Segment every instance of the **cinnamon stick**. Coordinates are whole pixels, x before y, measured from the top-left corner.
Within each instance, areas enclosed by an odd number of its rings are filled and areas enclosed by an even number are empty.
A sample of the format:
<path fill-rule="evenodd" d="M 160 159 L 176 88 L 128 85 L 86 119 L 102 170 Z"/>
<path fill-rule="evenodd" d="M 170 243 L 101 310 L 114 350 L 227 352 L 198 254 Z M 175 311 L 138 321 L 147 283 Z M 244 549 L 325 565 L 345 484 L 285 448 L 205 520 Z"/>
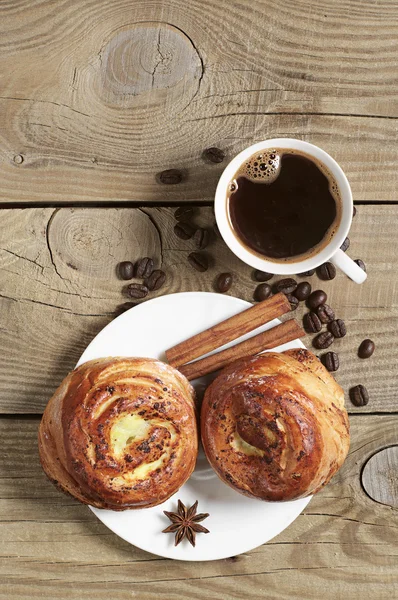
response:
<path fill-rule="evenodd" d="M 284 294 L 279 293 L 237 314 L 167 350 L 166 355 L 169 364 L 177 368 L 180 366 L 208 353 L 272 320 L 277 317 L 290 311 L 291 307 L 289 302 Z"/>
<path fill-rule="evenodd" d="M 179 367 L 179 371 L 183 374 L 190 380 L 203 376 L 220 369 L 240 358 L 251 355 L 257 354 L 264 350 L 274 348 L 280 345 L 304 336 L 304 332 L 296 320 L 291 319 L 229 348 L 207 357 Z"/>

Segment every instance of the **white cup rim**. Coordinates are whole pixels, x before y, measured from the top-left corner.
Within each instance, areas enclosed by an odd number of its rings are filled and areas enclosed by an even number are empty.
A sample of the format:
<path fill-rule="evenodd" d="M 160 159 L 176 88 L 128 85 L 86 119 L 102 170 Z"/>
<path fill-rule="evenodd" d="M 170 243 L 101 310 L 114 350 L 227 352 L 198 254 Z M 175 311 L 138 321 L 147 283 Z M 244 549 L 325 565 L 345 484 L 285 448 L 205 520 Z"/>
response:
<path fill-rule="evenodd" d="M 339 164 L 326 152 L 314 144 L 293 138 L 273 138 L 256 143 L 248 147 L 233 158 L 224 170 L 217 185 L 215 197 L 215 216 L 220 233 L 225 242 L 234 254 L 247 264 L 257 269 L 275 274 L 288 275 L 296 274 L 313 269 L 328 261 L 338 250 L 347 236 L 352 222 L 353 206 L 352 192 L 347 178 Z M 292 262 L 277 262 L 261 257 L 247 249 L 238 239 L 232 230 L 229 221 L 227 209 L 227 188 L 233 177 L 246 159 L 256 152 L 272 148 L 288 148 L 302 152 L 322 162 L 334 177 L 341 194 L 342 213 L 339 225 L 330 241 L 317 252 L 304 260 Z"/>

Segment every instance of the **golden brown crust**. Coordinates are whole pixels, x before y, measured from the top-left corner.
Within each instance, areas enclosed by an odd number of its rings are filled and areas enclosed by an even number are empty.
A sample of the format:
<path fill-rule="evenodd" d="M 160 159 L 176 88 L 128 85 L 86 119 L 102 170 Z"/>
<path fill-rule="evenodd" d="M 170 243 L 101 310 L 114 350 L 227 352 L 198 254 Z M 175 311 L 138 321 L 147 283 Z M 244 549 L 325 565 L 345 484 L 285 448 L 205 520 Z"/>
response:
<path fill-rule="evenodd" d="M 348 416 L 344 406 L 344 392 L 331 375 L 310 351 L 298 349 L 279 353 L 271 352 L 237 361 L 222 371 L 206 391 L 201 411 L 201 429 L 202 441 L 207 458 L 222 480 L 238 491 L 248 496 L 270 501 L 292 500 L 316 493 L 326 484 L 342 465 L 349 449 L 349 429 Z"/>
<path fill-rule="evenodd" d="M 179 489 L 191 475 L 196 463 L 198 444 L 193 389 L 186 378 L 175 369 L 157 360 L 142 358 L 104 358 L 85 363 L 67 376 L 48 403 L 39 428 L 39 449 L 42 466 L 48 477 L 65 492 L 82 502 L 100 508 L 119 510 L 149 507 L 162 503 Z"/>

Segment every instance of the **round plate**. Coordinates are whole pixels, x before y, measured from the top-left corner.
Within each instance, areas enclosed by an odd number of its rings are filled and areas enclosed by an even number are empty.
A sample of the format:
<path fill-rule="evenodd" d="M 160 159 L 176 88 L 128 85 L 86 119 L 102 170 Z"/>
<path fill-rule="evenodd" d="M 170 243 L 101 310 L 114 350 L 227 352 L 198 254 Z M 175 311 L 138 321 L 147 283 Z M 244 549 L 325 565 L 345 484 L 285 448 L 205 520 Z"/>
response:
<path fill-rule="evenodd" d="M 219 479 L 209 464 L 202 450 L 200 450 L 195 471 L 185 485 L 173 496 L 163 504 L 151 508 L 119 512 L 91 508 L 98 518 L 116 534 L 133 545 L 159 556 L 181 560 L 200 561 L 222 559 L 248 551 L 270 540 L 293 522 L 309 502 L 311 497 L 288 502 L 272 503 L 248 498 L 235 491 Z M 89 360 L 109 356 L 134 356 L 149 357 L 165 360 L 165 351 L 176 344 L 249 307 L 249 303 L 234 297 L 202 292 L 188 292 L 157 297 L 131 309 L 114 320 L 100 332 L 87 348 L 80 359 L 79 365 Z M 162 511 L 176 511 L 178 498 L 188 507 L 198 499 L 198 512 L 206 512 L 210 515 L 202 524 L 210 530 L 210 534 L 197 534 L 195 548 L 186 540 L 174 547 L 174 534 L 163 534 L 162 530 L 171 523 Z M 274 349 L 280 351 L 303 346 L 299 339 Z M 199 394 L 212 378 L 208 377 L 193 382 Z M 257 329 L 257 333 L 278 324 L 279 320 L 275 320 Z M 252 336 L 253 332 L 241 339 Z"/>

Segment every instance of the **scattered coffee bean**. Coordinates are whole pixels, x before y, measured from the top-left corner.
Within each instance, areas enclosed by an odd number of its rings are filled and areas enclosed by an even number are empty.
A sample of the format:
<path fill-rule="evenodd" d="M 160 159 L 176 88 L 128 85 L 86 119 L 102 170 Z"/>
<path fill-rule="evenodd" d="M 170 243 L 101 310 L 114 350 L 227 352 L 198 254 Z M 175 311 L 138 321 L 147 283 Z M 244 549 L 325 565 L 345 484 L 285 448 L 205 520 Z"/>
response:
<path fill-rule="evenodd" d="M 152 291 L 160 289 L 163 285 L 166 279 L 166 274 L 161 270 L 158 269 L 153 271 L 149 277 L 145 280 L 145 284 L 150 291 Z"/>
<path fill-rule="evenodd" d="M 321 360 L 324 365 L 329 372 L 334 372 L 338 370 L 339 366 L 339 357 L 337 353 L 333 352 L 327 352 L 321 356 Z"/>
<path fill-rule="evenodd" d="M 183 240 L 187 240 L 191 238 L 195 232 L 195 228 L 190 224 L 184 221 L 179 221 L 174 227 L 174 231 L 177 236 L 178 237 Z"/>
<path fill-rule="evenodd" d="M 362 385 L 360 384 L 351 388 L 349 391 L 351 401 L 354 406 L 361 407 L 367 405 L 369 401 L 369 395 L 367 389 Z"/>
<path fill-rule="evenodd" d="M 355 206 L 353 206 L 353 218 L 356 216 L 357 212 L 357 210 Z"/>
<path fill-rule="evenodd" d="M 358 350 L 358 354 L 359 358 L 364 359 L 371 357 L 374 352 L 375 348 L 375 345 L 373 341 L 369 339 L 364 339 L 361 343 Z"/>
<path fill-rule="evenodd" d="M 327 294 L 322 290 L 317 290 L 313 292 L 312 292 L 307 300 L 307 304 L 309 308 L 314 309 L 318 307 L 320 305 L 325 304 L 325 303 L 327 299 Z"/>
<path fill-rule="evenodd" d="M 265 282 L 270 280 L 274 275 L 274 274 L 269 273 L 258 270 L 255 270 L 253 273 L 253 277 L 255 281 L 261 282 Z"/>
<path fill-rule="evenodd" d="M 318 317 L 314 312 L 309 312 L 311 313 L 306 313 L 303 318 L 303 323 L 305 331 L 309 333 L 316 333 L 320 331 L 321 331 L 322 327 L 321 321 Z"/>
<path fill-rule="evenodd" d="M 339 319 L 338 319 L 331 321 L 328 325 L 329 332 L 332 333 L 335 338 L 341 338 L 345 336 L 346 334 L 346 326 L 343 320 Z"/>
<path fill-rule="evenodd" d="M 256 288 L 253 296 L 255 300 L 259 302 L 264 300 L 271 296 L 272 292 L 271 286 L 269 284 L 265 283 L 260 283 Z"/>
<path fill-rule="evenodd" d="M 329 347 L 333 342 L 334 341 L 334 337 L 332 333 L 328 331 L 320 333 L 313 339 L 313 346 L 318 349 L 325 349 Z"/>
<path fill-rule="evenodd" d="M 143 279 L 148 278 L 151 274 L 153 272 L 154 262 L 151 258 L 147 257 L 141 259 L 136 263 L 135 268 L 135 277 Z"/>
<path fill-rule="evenodd" d="M 346 237 L 343 243 L 340 247 L 340 249 L 344 252 L 346 252 L 350 246 L 350 239 L 347 237 Z"/>
<path fill-rule="evenodd" d="M 176 220 L 181 221 L 187 221 L 191 219 L 194 216 L 195 210 L 193 207 L 189 206 L 181 206 L 175 211 L 174 215 Z"/>
<path fill-rule="evenodd" d="M 194 269 L 195 269 L 200 272 L 205 272 L 208 268 L 208 259 L 206 255 L 197 252 L 193 252 L 188 255 L 188 261 Z"/>
<path fill-rule="evenodd" d="M 303 277 L 312 276 L 315 274 L 315 269 L 312 269 L 305 272 L 298 274 L 299 277 Z"/>
<path fill-rule="evenodd" d="M 294 292 L 295 291 L 297 287 L 297 283 L 294 279 L 290 278 L 284 278 L 275 283 L 274 287 L 276 292 L 281 292 L 285 294 L 289 294 Z"/>
<path fill-rule="evenodd" d="M 121 279 L 126 280 L 132 279 L 134 275 L 134 265 L 132 262 L 128 261 L 124 261 L 120 263 L 118 267 L 119 271 L 119 275 Z"/>
<path fill-rule="evenodd" d="M 356 259 L 354 262 L 364 271 L 366 272 L 367 271 L 365 263 L 360 259 Z"/>
<path fill-rule="evenodd" d="M 125 302 L 117 307 L 115 311 L 116 315 L 118 315 L 122 314 L 128 310 L 138 305 L 134 302 Z"/>
<path fill-rule="evenodd" d="M 225 152 L 220 149 L 216 147 L 212 147 L 205 149 L 202 154 L 202 157 L 207 160 L 208 160 L 213 163 L 222 163 L 225 158 Z"/>
<path fill-rule="evenodd" d="M 208 244 L 210 240 L 210 234 L 209 230 L 202 228 L 198 228 L 195 232 L 193 237 L 195 244 L 196 245 L 198 249 L 202 250 L 207 247 Z"/>
<path fill-rule="evenodd" d="M 299 301 L 297 297 L 293 294 L 286 294 L 286 296 L 290 304 L 291 308 L 292 311 L 297 309 L 299 305 Z"/>
<path fill-rule="evenodd" d="M 331 263 L 330 262 L 326 262 L 320 266 L 316 269 L 317 274 L 320 279 L 325 281 L 334 279 L 336 275 L 336 270 L 335 266 Z"/>
<path fill-rule="evenodd" d="M 308 282 L 302 282 L 300 283 L 299 283 L 295 291 L 294 290 L 294 294 L 299 301 L 303 301 L 307 299 L 311 293 L 311 284 Z"/>
<path fill-rule="evenodd" d="M 148 294 L 149 289 L 146 285 L 135 283 L 131 283 L 127 288 L 127 293 L 131 298 L 135 298 L 138 299 L 146 297 Z"/>
<path fill-rule="evenodd" d="M 183 178 L 183 172 L 177 169 L 169 169 L 161 172 L 157 174 L 157 179 L 163 184 L 169 185 L 173 185 L 177 184 L 181 182 Z"/>
<path fill-rule="evenodd" d="M 325 304 L 318 306 L 315 311 L 321 322 L 325 324 L 330 322 L 334 320 L 335 319 L 335 315 L 334 311 L 329 305 Z"/>
<path fill-rule="evenodd" d="M 228 272 L 229 273 L 222 273 L 217 277 L 216 284 L 216 290 L 221 293 L 225 293 L 226 292 L 231 288 L 233 280 L 233 278 L 232 274 Z"/>

